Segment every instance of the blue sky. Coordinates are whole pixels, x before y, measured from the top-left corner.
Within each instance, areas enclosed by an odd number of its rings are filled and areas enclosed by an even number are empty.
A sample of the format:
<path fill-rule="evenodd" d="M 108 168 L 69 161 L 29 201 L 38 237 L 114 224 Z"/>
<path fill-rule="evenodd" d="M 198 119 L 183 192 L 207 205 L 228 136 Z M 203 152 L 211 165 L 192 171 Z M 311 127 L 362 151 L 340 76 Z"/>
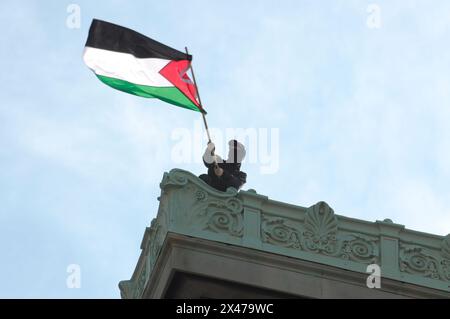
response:
<path fill-rule="evenodd" d="M 197 78 L 210 125 L 218 129 L 235 128 L 279 128 L 279 168 L 276 174 L 261 174 L 257 163 L 243 164 L 249 178 L 245 189 L 252 188 L 274 199 L 304 206 L 324 200 L 339 214 L 371 221 L 389 218 L 412 229 L 444 235 L 450 233 L 450 93 L 450 1 L 437 1 L 311 1 L 9 1 L 0 2 L 0 26 L 2 31 L 0 91 L 0 297 L 119 298 L 118 281 L 130 278 L 140 252 L 139 247 L 144 230 L 156 213 L 162 172 L 178 167 L 200 174 L 205 169 L 198 163 L 175 164 L 170 155 L 175 143 L 171 135 L 177 127 L 192 130 L 200 114 L 152 100 L 143 99 L 112 90 L 99 82 L 82 62 L 82 52 L 92 18 L 99 18 L 129 27 L 181 50 L 187 45 L 193 55 Z M 81 289 L 70 289 L 66 287 L 67 267 L 77 263 L 81 270 Z M 81 28 L 66 28 L 67 6 L 72 3 L 81 7 Z M 381 28 L 372 29 L 367 26 L 368 6 L 371 2 L 381 7 Z"/>

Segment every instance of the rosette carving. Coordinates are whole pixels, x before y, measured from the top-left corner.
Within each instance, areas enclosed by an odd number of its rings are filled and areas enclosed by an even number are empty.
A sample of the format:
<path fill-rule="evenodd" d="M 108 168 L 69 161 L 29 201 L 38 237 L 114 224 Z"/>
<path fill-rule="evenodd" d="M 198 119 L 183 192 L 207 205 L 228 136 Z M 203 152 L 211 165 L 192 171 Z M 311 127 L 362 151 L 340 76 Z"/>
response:
<path fill-rule="evenodd" d="M 203 208 L 200 215 L 204 217 L 205 223 L 204 229 L 210 230 L 217 233 L 227 233 L 233 236 L 241 237 L 243 234 L 243 212 L 242 214 L 243 207 L 242 202 L 238 199 L 234 197 L 223 200 L 210 200 L 206 203 L 206 207 Z"/>
<path fill-rule="evenodd" d="M 368 237 L 363 235 L 359 234 L 352 233 L 344 237 L 340 241 L 341 245 L 340 252 L 341 258 L 359 262 L 370 263 L 375 263 L 377 260 L 379 254 L 377 240 Z"/>
<path fill-rule="evenodd" d="M 274 218 L 272 219 L 264 220 L 262 224 L 262 237 L 263 241 L 272 244 L 286 247 L 290 247 L 298 249 L 302 248 L 301 241 L 301 236 L 300 232 L 296 229 L 285 224 L 285 220 L 280 218 Z"/>
<path fill-rule="evenodd" d="M 420 275 L 434 279 L 450 281 L 450 260 L 446 259 L 440 258 L 422 246 L 401 244 L 400 249 L 400 270 L 412 274 Z"/>

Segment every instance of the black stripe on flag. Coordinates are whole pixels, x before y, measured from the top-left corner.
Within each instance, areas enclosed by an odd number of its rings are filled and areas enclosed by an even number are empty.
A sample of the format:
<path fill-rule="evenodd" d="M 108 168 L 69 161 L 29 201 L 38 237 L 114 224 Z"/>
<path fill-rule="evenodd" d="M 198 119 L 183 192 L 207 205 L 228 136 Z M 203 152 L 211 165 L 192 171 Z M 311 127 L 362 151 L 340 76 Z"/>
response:
<path fill-rule="evenodd" d="M 85 46 L 101 49 L 125 53 L 131 54 L 138 58 L 157 58 L 173 60 L 192 60 L 192 56 L 174 49 L 156 41 L 130 29 L 104 21 L 93 19 L 92 23 L 90 27 L 88 39 Z"/>

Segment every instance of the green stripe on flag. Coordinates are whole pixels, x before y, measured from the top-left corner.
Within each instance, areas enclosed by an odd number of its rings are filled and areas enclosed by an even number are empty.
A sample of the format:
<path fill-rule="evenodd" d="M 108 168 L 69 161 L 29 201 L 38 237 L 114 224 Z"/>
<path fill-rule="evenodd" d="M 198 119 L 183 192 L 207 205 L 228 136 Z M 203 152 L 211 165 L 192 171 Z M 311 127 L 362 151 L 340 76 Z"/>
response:
<path fill-rule="evenodd" d="M 188 109 L 196 111 L 201 112 L 197 106 L 191 101 L 179 90 L 175 87 L 155 87 L 135 84 L 130 82 L 114 78 L 103 76 L 96 74 L 97 77 L 104 83 L 118 90 L 142 97 L 151 98 L 157 98 L 166 102 Z"/>

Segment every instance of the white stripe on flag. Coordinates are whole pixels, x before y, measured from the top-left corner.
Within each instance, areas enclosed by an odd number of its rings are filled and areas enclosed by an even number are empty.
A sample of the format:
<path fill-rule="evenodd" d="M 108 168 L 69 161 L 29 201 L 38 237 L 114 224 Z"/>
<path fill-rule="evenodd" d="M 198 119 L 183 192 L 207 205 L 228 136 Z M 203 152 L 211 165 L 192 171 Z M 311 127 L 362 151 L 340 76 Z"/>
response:
<path fill-rule="evenodd" d="M 106 50 L 89 47 L 85 47 L 83 59 L 87 66 L 94 71 L 97 75 L 101 75 L 126 81 L 136 84 L 157 87 L 172 87 L 175 86 L 158 72 L 171 61 L 170 60 L 154 58 L 144 58 L 146 59 L 137 58 L 130 54 Z"/>

